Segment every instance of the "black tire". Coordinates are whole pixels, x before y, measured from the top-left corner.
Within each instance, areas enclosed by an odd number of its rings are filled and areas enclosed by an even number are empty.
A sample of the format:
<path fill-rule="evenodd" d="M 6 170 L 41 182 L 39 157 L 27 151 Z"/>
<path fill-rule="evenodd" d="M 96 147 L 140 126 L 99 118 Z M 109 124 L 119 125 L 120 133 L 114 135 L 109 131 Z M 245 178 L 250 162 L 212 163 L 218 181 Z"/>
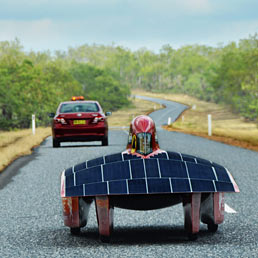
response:
<path fill-rule="evenodd" d="M 108 137 L 104 137 L 102 141 L 102 146 L 108 146 Z"/>
<path fill-rule="evenodd" d="M 100 235 L 100 238 L 101 242 L 105 243 L 109 243 L 110 241 L 110 236 L 108 236 Z"/>
<path fill-rule="evenodd" d="M 60 143 L 57 139 L 53 139 L 53 140 L 52 144 L 53 142 L 53 147 L 56 148 L 56 147 L 60 147 Z"/>
<path fill-rule="evenodd" d="M 215 233 L 218 229 L 218 225 L 213 223 L 209 223 L 211 224 L 207 224 L 208 230 L 210 232 Z"/>
<path fill-rule="evenodd" d="M 193 234 L 194 233 L 188 233 L 188 239 L 189 241 L 193 241 L 197 240 L 198 236 L 198 234 L 197 233 Z"/>
<path fill-rule="evenodd" d="M 73 235 L 79 235 L 80 233 L 80 228 L 78 227 L 76 228 L 70 228 L 70 233 Z"/>

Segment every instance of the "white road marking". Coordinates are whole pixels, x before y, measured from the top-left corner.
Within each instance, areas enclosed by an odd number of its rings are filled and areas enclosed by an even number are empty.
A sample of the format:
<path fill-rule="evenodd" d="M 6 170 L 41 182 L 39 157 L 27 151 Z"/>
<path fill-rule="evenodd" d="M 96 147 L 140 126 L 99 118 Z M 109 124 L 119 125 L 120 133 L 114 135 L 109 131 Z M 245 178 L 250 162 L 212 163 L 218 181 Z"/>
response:
<path fill-rule="evenodd" d="M 235 210 L 225 203 L 225 212 L 230 213 L 237 213 Z"/>

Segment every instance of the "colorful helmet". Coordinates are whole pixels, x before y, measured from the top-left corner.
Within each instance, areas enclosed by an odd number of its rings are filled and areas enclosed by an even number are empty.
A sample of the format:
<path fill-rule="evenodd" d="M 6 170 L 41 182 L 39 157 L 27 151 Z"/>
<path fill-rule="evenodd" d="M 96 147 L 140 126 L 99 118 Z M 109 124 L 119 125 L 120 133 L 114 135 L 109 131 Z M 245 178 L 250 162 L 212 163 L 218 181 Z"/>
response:
<path fill-rule="evenodd" d="M 153 120 L 148 116 L 144 115 L 140 115 L 133 119 L 130 125 L 129 135 L 127 149 L 129 149 L 132 154 L 136 152 L 137 153 L 145 156 L 158 149 L 159 149 L 159 147 L 156 132 L 155 124 Z"/>

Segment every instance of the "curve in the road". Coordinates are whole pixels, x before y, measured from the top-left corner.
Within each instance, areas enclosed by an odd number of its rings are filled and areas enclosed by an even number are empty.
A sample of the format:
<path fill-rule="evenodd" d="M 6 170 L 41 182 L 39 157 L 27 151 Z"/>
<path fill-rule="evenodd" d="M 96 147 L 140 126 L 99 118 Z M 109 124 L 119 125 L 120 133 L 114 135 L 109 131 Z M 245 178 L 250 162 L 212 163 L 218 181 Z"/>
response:
<path fill-rule="evenodd" d="M 160 129 L 162 125 L 163 125 L 167 124 L 169 116 L 171 118 L 171 122 L 173 122 L 179 117 L 182 112 L 188 108 L 188 106 L 172 101 L 165 100 L 161 99 L 143 96 L 137 95 L 135 95 L 136 98 L 145 100 L 157 103 L 166 107 L 165 109 L 161 109 L 153 112 L 149 115 L 155 122 L 157 128 Z"/>

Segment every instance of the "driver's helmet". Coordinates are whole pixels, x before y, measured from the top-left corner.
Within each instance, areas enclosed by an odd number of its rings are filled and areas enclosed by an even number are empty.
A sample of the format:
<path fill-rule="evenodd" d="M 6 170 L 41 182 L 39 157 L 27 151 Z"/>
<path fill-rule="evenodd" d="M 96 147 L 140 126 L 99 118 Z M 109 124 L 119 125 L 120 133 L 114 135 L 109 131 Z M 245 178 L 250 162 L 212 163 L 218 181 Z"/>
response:
<path fill-rule="evenodd" d="M 158 149 L 159 148 L 156 134 L 156 130 L 154 121 L 148 116 L 144 115 L 140 115 L 133 119 L 133 120 L 130 125 L 129 137 L 128 142 L 127 149 L 130 149 L 132 154 L 135 153 L 135 152 L 145 156 Z"/>

